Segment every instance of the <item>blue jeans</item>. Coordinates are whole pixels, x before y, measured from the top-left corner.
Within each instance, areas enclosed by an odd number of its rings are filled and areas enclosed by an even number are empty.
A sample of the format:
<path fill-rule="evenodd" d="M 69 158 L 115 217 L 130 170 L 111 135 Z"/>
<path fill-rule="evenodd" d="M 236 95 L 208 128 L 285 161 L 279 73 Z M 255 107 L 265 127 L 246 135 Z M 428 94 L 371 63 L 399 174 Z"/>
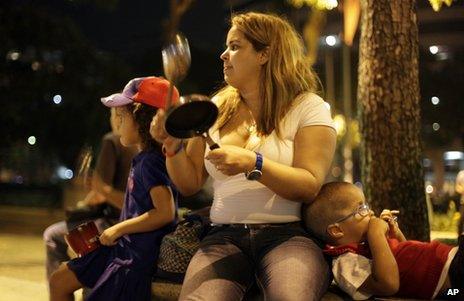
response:
<path fill-rule="evenodd" d="M 319 247 L 309 237 L 299 223 L 269 225 L 246 228 L 238 226 L 215 226 L 201 243 L 200 248 L 194 256 L 188 267 L 181 293 L 180 300 L 211 300 L 232 301 L 241 300 L 255 279 L 263 292 L 265 300 L 320 300 L 329 285 L 329 268 Z"/>
<path fill-rule="evenodd" d="M 46 267 L 47 279 L 49 279 L 51 274 L 56 271 L 62 262 L 65 262 L 71 260 L 67 252 L 68 246 L 63 236 L 68 233 L 68 231 L 76 227 L 80 224 L 85 222 L 85 220 L 74 223 L 68 224 L 67 222 L 63 221 L 55 223 L 46 228 L 43 234 L 43 239 L 45 243 L 46 251 Z M 110 226 L 110 224 L 105 217 L 94 220 L 94 221 L 100 233 L 104 230 Z"/>

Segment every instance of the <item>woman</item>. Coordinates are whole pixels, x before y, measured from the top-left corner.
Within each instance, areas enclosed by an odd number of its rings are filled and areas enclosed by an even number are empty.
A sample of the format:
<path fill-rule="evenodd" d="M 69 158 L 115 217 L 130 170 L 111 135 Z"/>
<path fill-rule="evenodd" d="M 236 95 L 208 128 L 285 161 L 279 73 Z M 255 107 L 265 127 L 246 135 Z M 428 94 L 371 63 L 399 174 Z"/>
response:
<path fill-rule="evenodd" d="M 317 86 L 317 78 L 305 61 L 301 39 L 288 22 L 276 16 L 256 13 L 247 13 L 233 16 L 227 38 L 226 49 L 221 55 L 224 65 L 224 78 L 227 84 L 213 99 L 220 109 L 219 119 L 209 133 L 221 147 L 212 151 L 207 150 L 203 137 L 190 139 L 184 148 L 181 140 L 168 137 L 159 121 L 164 115 L 160 111 L 152 122 L 152 135 L 164 145 L 169 175 L 182 194 L 189 195 L 199 190 L 209 174 L 213 177 L 214 199 L 210 214 L 214 227 L 202 242 L 199 250 L 194 256 L 189 266 L 181 293 L 180 300 L 240 300 L 256 278 L 267 300 L 319 300 L 327 287 L 329 270 L 320 250 L 302 228 L 300 212 L 302 203 L 312 201 L 319 190 L 329 169 L 335 151 L 336 135 L 330 113 L 321 98 L 313 94 Z"/>

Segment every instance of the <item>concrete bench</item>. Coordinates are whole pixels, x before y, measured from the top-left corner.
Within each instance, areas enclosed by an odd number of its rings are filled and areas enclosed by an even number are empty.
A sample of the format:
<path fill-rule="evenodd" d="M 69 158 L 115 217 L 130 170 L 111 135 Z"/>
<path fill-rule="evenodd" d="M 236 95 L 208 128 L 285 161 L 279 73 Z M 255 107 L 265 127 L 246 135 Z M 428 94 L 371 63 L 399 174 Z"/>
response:
<path fill-rule="evenodd" d="M 178 300 L 182 284 L 174 283 L 160 280 L 152 283 L 152 301 L 174 301 Z M 329 289 L 323 297 L 321 301 L 336 301 L 353 300 L 347 296 L 336 287 L 330 287 Z M 249 293 L 245 297 L 244 301 L 261 301 L 264 299 L 259 294 L 258 288 L 253 287 Z"/>
<path fill-rule="evenodd" d="M 181 284 L 179 284 L 161 281 L 156 281 L 152 283 L 152 301 L 177 301 L 180 293 L 181 288 Z M 352 299 L 338 288 L 336 286 L 332 285 L 325 294 L 321 300 L 322 301 L 352 301 Z M 380 298 L 371 298 L 368 300 L 383 301 L 421 301 L 418 299 L 409 299 L 394 297 L 384 297 Z M 263 301 L 262 295 L 261 297 L 258 292 L 256 288 L 250 297 L 248 293 L 244 300 L 245 301 Z"/>

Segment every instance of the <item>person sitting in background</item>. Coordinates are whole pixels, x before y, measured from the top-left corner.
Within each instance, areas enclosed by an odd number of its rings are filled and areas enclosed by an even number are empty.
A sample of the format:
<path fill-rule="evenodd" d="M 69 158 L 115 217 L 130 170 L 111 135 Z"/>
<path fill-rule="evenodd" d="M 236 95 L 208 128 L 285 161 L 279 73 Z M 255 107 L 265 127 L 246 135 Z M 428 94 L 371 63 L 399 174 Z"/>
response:
<path fill-rule="evenodd" d="M 120 135 L 123 146 L 136 146 L 139 152 L 132 161 L 122 212 L 118 223 L 103 231 L 99 237 L 100 247 L 85 255 L 63 264 L 50 276 L 50 299 L 53 301 L 73 299 L 73 292 L 84 286 L 92 289 L 86 300 L 105 300 L 120 301 L 133 300 L 144 301 L 151 300 L 151 278 L 158 255 L 162 238 L 168 233 L 173 231 L 175 227 L 177 200 L 178 193 L 167 174 L 164 157 L 161 151 L 161 146 L 149 135 L 150 123 L 158 108 L 164 107 L 169 84 L 166 80 L 156 77 L 135 78 L 127 84 L 122 93 L 118 93 L 102 99 L 105 106 L 118 107 L 117 112 L 121 118 Z"/>
<path fill-rule="evenodd" d="M 459 236 L 459 247 L 452 247 L 436 241 L 430 242 L 423 242 L 407 240 L 399 228 L 395 215 L 398 211 L 384 209 L 379 218 L 374 215 L 367 204 L 362 191 L 353 184 L 345 182 L 334 182 L 323 185 L 315 201 L 311 204 L 304 206 L 303 213 L 306 228 L 328 244 L 324 250 L 325 254 L 333 257 L 332 270 L 335 280 L 340 288 L 356 300 L 368 299 L 371 295 L 386 296 L 393 295 L 410 298 L 431 299 L 446 293 L 448 288 L 459 289 L 464 289 L 464 235 Z"/>
<path fill-rule="evenodd" d="M 91 185 L 92 189 L 83 200 L 79 202 L 79 207 L 94 208 L 98 207 L 102 209 L 96 214 L 101 216 L 94 221 L 100 232 L 117 222 L 123 202 L 125 189 L 131 161 L 136 153 L 136 149 L 132 147 L 124 147 L 120 142 L 120 137 L 117 133 L 120 123 L 120 119 L 116 117 L 115 108 L 111 108 L 111 112 L 110 123 L 112 131 L 103 136 L 97 161 Z M 67 221 L 61 221 L 51 225 L 44 231 L 43 237 L 46 249 L 46 274 L 48 279 L 53 272 L 58 269 L 59 265 L 63 262 L 70 260 L 68 253 L 68 246 L 65 241 L 64 236 L 68 231 L 87 221 L 95 218 L 95 210 L 89 210 L 87 214 L 84 210 L 78 210 L 79 214 Z M 104 204 L 108 206 L 101 206 Z"/>

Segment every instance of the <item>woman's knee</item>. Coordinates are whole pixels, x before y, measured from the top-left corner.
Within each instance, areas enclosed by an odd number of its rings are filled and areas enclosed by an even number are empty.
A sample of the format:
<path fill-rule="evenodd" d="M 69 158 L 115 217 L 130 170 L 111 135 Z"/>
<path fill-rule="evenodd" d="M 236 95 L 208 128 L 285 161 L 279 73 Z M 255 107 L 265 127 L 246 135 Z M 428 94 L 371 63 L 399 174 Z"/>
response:
<path fill-rule="evenodd" d="M 320 249 L 309 239 L 305 237 L 294 237 L 277 246 L 267 254 L 260 262 L 260 268 L 258 272 L 258 281 L 265 293 L 267 300 L 317 300 L 321 298 L 328 286 L 330 274 L 328 265 L 324 258 Z"/>
<path fill-rule="evenodd" d="M 240 300 L 243 296 L 253 280 L 253 272 L 248 258 L 236 247 L 232 245 L 216 245 L 214 246 L 208 246 L 201 249 L 195 255 L 189 265 L 184 283 L 182 289 L 180 300 Z"/>

